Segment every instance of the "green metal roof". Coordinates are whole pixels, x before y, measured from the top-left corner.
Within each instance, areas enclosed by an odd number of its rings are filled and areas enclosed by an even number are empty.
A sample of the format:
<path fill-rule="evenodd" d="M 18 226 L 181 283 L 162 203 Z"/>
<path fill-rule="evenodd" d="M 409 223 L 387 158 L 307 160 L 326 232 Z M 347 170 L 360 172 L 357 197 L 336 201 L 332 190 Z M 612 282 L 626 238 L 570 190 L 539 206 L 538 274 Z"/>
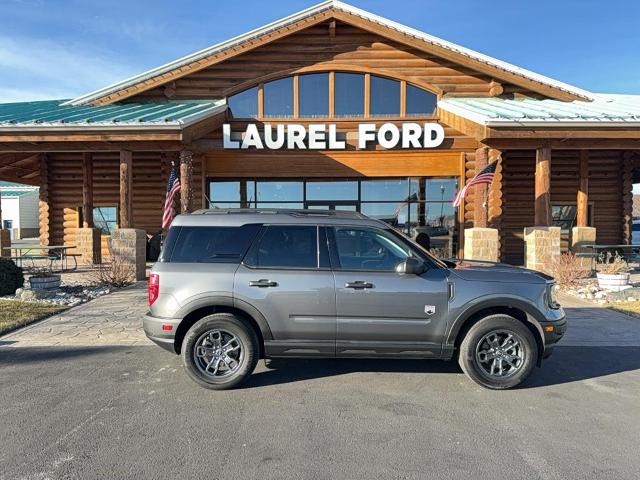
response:
<path fill-rule="evenodd" d="M 18 197 L 27 194 L 31 193 L 37 190 L 38 189 L 33 189 L 29 190 L 0 190 L 0 196 L 4 198 L 5 197 Z"/>
<path fill-rule="evenodd" d="M 176 127 L 183 126 L 208 116 L 224 111 L 226 104 L 224 100 L 199 101 L 198 100 L 134 103 L 122 103 L 96 106 L 92 105 L 66 106 L 62 105 L 66 100 L 52 100 L 29 102 L 0 104 L 0 129 L 25 128 L 39 128 L 54 127 L 63 128 L 92 126 L 113 128 L 146 126 L 150 127 L 171 126 Z"/>
<path fill-rule="evenodd" d="M 18 188 L 25 187 L 30 187 L 30 185 L 23 184 L 14 182 L 4 181 L 0 181 L 0 188 L 15 187 L 20 187 Z"/>
<path fill-rule="evenodd" d="M 640 126 L 640 95 L 594 94 L 594 101 L 578 101 L 566 102 L 548 99 L 543 100 L 531 98 L 472 98 L 462 97 L 446 98 L 437 103 L 440 108 L 486 126 L 529 126 L 540 124 L 547 126 L 558 126 L 562 124 L 569 124 L 575 126 L 587 126 L 591 125 L 610 126 Z"/>

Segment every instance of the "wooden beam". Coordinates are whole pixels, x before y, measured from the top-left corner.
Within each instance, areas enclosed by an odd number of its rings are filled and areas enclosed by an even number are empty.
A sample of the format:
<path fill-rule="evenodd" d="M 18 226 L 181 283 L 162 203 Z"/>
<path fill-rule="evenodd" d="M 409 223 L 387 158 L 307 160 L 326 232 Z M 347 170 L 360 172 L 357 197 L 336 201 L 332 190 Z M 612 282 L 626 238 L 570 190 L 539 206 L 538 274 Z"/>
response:
<path fill-rule="evenodd" d="M 633 208 L 633 152 L 625 152 L 622 157 L 622 240 L 624 244 L 631 244 L 632 240 Z"/>
<path fill-rule="evenodd" d="M 594 150 L 636 150 L 640 149 L 640 139 L 575 139 L 569 138 L 560 140 L 545 140 L 545 144 L 553 150 L 579 150 L 583 149 Z M 541 142 L 540 139 L 486 139 L 481 142 L 502 151 L 511 150 L 532 150 L 538 148 Z"/>
<path fill-rule="evenodd" d="M 298 119 L 299 115 L 299 76 L 294 74 L 293 79 L 293 117 Z"/>
<path fill-rule="evenodd" d="M 588 188 L 589 166 L 589 150 L 580 150 L 579 167 L 579 188 L 577 194 L 577 214 L 576 223 L 578 227 L 584 227 L 588 226 Z"/>
<path fill-rule="evenodd" d="M 541 147 L 536 150 L 535 187 L 535 203 L 534 226 L 541 226 L 546 227 L 550 226 L 552 222 L 551 217 L 550 184 L 551 152 L 551 148 L 547 147 Z"/>
<path fill-rule="evenodd" d="M 328 94 L 329 100 L 329 108 L 328 110 L 330 118 L 333 118 L 335 114 L 335 71 L 331 71 L 329 74 L 329 96 Z"/>
<path fill-rule="evenodd" d="M 329 22 L 329 36 L 331 39 L 335 38 L 336 34 L 336 22 L 337 21 L 333 20 Z"/>
<path fill-rule="evenodd" d="M 405 118 L 406 114 L 406 96 L 407 82 L 403 80 L 401 80 L 400 85 L 400 116 Z"/>
<path fill-rule="evenodd" d="M 84 152 L 82 163 L 83 169 L 83 228 L 94 228 L 93 215 L 93 160 L 91 152 Z"/>
<path fill-rule="evenodd" d="M 34 142 L 29 141 L 12 143 L 3 143 L 0 137 L 0 151 L 13 153 L 22 152 L 45 152 L 49 153 L 58 152 L 89 151 L 106 151 L 117 152 L 121 150 L 138 151 L 178 151 L 184 148 L 184 142 L 180 141 L 164 142 L 130 141 L 120 142 L 102 141 Z"/>
<path fill-rule="evenodd" d="M 367 118 L 370 116 L 370 87 L 371 83 L 370 81 L 371 77 L 370 73 L 365 73 L 364 78 L 364 117 Z"/>
<path fill-rule="evenodd" d="M 181 213 L 189 213 L 193 211 L 193 152 L 186 150 L 180 151 L 180 177 L 181 189 L 180 193 L 181 205 Z"/>
<path fill-rule="evenodd" d="M 133 228 L 132 177 L 132 151 L 122 150 L 120 152 L 120 197 L 119 204 L 120 202 L 119 228 Z"/>
<path fill-rule="evenodd" d="M 49 174 L 47 154 L 39 154 L 39 174 L 40 178 L 39 199 L 39 241 L 41 245 L 50 245 L 50 221 L 51 217 L 50 213 L 49 192 Z"/>
<path fill-rule="evenodd" d="M 488 219 L 487 204 L 487 184 L 474 185 L 474 223 L 473 221 L 474 228 L 486 228 Z M 475 174 L 477 174 L 488 165 L 488 153 L 489 149 L 486 147 L 481 147 L 476 150 L 475 157 Z"/>
<path fill-rule="evenodd" d="M 263 118 L 264 116 L 264 83 L 260 83 L 258 86 L 258 118 Z"/>

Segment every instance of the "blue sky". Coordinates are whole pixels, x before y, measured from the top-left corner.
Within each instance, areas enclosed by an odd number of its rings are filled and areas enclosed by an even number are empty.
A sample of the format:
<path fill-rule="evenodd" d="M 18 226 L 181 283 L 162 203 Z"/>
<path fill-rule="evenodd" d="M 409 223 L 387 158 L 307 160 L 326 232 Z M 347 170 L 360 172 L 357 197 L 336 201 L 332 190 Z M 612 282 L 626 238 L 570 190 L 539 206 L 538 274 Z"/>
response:
<path fill-rule="evenodd" d="M 301 0 L 251 0 L 237 1 L 215 0 L 108 0 L 0 0 L 0 102 L 71 97 L 106 85 L 278 19 L 317 2 Z M 380 15 L 487 54 L 592 91 L 618 93 L 640 93 L 640 27 L 640 2 L 628 0 L 480 0 L 350 0 L 352 4 Z"/>

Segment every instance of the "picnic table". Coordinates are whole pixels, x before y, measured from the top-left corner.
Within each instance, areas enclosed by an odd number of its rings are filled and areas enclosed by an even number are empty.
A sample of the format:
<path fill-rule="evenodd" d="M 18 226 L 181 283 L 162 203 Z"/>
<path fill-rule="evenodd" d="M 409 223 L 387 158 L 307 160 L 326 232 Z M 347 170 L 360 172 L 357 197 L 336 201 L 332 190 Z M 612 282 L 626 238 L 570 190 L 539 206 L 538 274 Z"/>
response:
<path fill-rule="evenodd" d="M 640 245 L 621 244 L 621 245 L 588 244 L 581 247 L 590 251 L 582 253 L 578 253 L 577 256 L 590 258 L 592 265 L 592 271 L 595 271 L 597 262 L 600 255 L 607 252 L 616 253 L 628 262 L 640 262 Z"/>
<path fill-rule="evenodd" d="M 23 266 L 23 262 L 29 260 L 33 261 L 38 260 L 49 260 L 52 267 L 55 261 L 60 261 L 60 272 L 69 271 L 69 258 L 72 258 L 75 264 L 73 269 L 77 269 L 77 263 L 76 256 L 68 253 L 68 250 L 76 247 L 65 245 L 15 245 L 17 246 L 5 247 L 15 253 L 10 258 L 15 261 L 18 266 Z"/>

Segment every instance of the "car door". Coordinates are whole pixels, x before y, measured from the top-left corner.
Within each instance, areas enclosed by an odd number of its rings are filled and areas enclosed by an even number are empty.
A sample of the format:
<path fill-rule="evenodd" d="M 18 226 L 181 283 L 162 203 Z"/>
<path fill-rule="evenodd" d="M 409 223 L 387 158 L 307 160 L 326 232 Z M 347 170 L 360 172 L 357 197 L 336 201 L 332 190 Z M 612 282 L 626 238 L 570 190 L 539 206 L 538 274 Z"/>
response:
<path fill-rule="evenodd" d="M 325 241 L 319 242 L 319 228 L 315 225 L 266 225 L 236 272 L 234 282 L 234 300 L 237 304 L 248 303 L 258 310 L 265 318 L 272 332 L 273 339 L 265 342 L 266 353 L 270 356 L 335 356 L 336 315 L 334 281 L 328 258 L 328 250 L 324 230 L 322 234 Z"/>
<path fill-rule="evenodd" d="M 445 270 L 434 264 L 420 275 L 395 273 L 396 266 L 410 256 L 417 256 L 410 248 L 388 231 L 376 228 L 347 226 L 336 226 L 328 229 L 331 260 L 333 266 L 336 292 L 336 313 L 337 317 L 336 356 L 369 356 L 436 357 L 440 355 L 448 304 L 448 284 Z"/>

